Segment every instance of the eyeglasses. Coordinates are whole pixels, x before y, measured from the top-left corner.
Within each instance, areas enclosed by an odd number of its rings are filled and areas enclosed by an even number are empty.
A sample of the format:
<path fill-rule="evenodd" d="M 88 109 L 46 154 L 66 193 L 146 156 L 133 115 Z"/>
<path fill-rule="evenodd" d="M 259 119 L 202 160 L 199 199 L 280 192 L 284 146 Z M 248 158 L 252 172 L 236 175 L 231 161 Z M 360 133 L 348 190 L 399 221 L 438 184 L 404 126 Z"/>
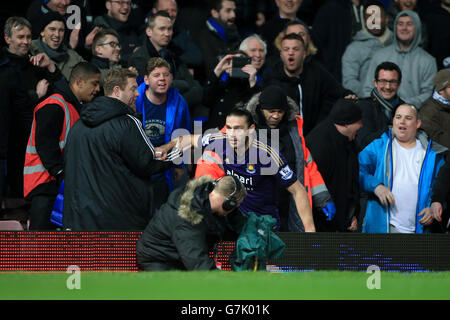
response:
<path fill-rule="evenodd" d="M 400 83 L 399 82 L 398 80 L 389 80 L 383 79 L 380 79 L 376 80 L 379 84 L 384 85 L 390 84 L 392 86 L 396 86 Z"/>
<path fill-rule="evenodd" d="M 114 50 L 117 47 L 121 48 L 121 47 L 120 43 L 113 41 L 111 41 L 106 43 L 100 44 L 99 45 L 99 46 L 110 45 Z"/>
<path fill-rule="evenodd" d="M 113 3 L 117 3 L 118 5 L 122 7 L 125 6 L 131 6 L 131 3 L 133 2 L 129 1 L 124 1 L 112 0 L 108 0 Z"/>

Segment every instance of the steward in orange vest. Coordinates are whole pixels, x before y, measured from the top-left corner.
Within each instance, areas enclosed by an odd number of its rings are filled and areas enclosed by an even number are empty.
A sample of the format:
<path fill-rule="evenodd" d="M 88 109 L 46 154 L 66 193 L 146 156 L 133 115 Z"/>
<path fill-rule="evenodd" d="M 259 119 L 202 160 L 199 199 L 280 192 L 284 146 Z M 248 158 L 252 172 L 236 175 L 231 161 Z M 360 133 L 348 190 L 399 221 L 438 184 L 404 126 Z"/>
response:
<path fill-rule="evenodd" d="M 30 230 L 47 230 L 56 228 L 50 222 L 50 216 L 59 188 L 64 176 L 63 167 L 64 169 L 63 151 L 70 129 L 79 118 L 79 112 L 81 108 L 81 103 L 91 101 L 99 91 L 100 72 L 97 68 L 87 63 L 82 62 L 73 69 L 69 85 L 61 80 L 57 85 L 57 92 L 51 95 L 34 108 L 32 128 L 26 150 L 24 172 L 24 197 L 31 199 L 30 218 Z"/>

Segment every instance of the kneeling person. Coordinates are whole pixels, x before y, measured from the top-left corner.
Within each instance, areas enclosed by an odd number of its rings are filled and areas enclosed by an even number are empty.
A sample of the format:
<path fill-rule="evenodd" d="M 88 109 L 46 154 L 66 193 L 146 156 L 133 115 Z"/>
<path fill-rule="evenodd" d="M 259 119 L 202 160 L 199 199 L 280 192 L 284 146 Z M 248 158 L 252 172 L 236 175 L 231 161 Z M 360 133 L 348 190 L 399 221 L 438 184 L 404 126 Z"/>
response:
<path fill-rule="evenodd" d="M 210 270 L 216 268 L 214 261 L 209 257 L 209 252 L 215 243 L 222 240 L 228 230 L 238 235 L 245 221 L 243 215 L 236 209 L 247 195 L 246 190 L 238 179 L 233 176 L 227 176 L 217 180 L 213 180 L 208 176 L 204 176 L 189 182 L 186 188 L 179 188 L 172 192 L 167 202 L 160 208 L 155 217 L 151 220 L 137 244 L 137 261 L 140 269 L 148 271 L 183 270 Z"/>

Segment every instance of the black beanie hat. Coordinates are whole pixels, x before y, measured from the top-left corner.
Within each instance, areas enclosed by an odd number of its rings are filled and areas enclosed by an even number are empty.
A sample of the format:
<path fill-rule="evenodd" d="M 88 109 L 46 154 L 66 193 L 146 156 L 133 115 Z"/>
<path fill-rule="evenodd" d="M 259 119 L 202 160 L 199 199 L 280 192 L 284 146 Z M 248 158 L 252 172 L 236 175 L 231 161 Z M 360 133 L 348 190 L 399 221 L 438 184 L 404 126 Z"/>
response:
<path fill-rule="evenodd" d="M 264 89 L 261 93 L 259 97 L 259 105 L 261 109 L 269 109 L 267 110 L 275 109 L 279 109 L 287 111 L 289 109 L 287 97 L 285 92 L 279 87 L 274 85 L 270 85 Z"/>
<path fill-rule="evenodd" d="M 66 23 L 64 17 L 57 12 L 51 11 L 50 11 L 41 17 L 40 22 L 40 32 L 42 32 L 46 26 L 52 22 L 53 21 L 59 21 L 63 22 L 64 26 L 66 26 Z"/>
<path fill-rule="evenodd" d="M 342 98 L 337 100 L 332 109 L 330 113 L 330 118 L 335 124 L 342 125 L 346 125 L 354 123 L 359 121 L 362 117 L 361 109 L 359 107 L 354 101 L 347 99 Z"/>

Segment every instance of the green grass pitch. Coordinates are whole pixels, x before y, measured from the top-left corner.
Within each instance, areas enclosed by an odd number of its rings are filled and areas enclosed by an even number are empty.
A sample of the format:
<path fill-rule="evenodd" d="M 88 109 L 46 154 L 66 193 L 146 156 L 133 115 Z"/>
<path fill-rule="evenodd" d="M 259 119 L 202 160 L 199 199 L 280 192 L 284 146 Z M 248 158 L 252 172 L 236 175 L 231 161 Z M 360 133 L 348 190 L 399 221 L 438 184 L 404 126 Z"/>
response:
<path fill-rule="evenodd" d="M 320 271 L 308 272 L 271 273 L 267 272 L 231 272 L 213 271 L 209 272 L 145 272 L 133 273 L 111 272 L 81 272 L 78 276 L 80 289 L 69 289 L 66 283 L 75 284 L 75 278 L 65 273 L 0 273 L 0 299 L 50 300 L 228 300 L 394 300 L 450 300 L 450 272 L 415 273 L 380 272 L 380 288 L 368 289 L 367 283 L 372 274 L 361 272 Z"/>

